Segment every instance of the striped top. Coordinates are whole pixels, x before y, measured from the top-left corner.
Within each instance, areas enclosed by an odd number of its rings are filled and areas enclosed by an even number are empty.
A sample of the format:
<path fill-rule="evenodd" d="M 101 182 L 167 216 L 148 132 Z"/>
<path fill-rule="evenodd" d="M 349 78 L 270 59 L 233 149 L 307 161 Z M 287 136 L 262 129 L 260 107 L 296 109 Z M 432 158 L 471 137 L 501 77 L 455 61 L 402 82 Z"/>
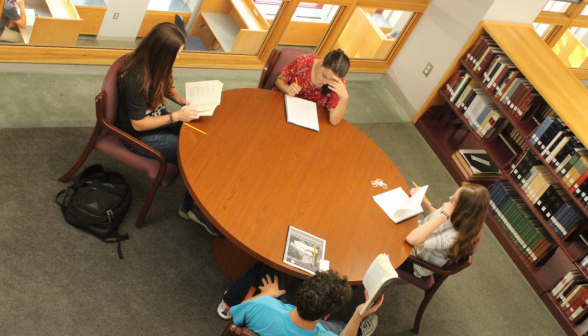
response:
<path fill-rule="evenodd" d="M 457 237 L 458 232 L 454 229 L 450 220 L 448 219 L 433 231 L 425 241 L 422 248 L 415 246 L 411 252 L 411 254 L 419 258 L 436 266 L 441 267 L 445 265 L 448 260 L 445 256 L 449 247 L 453 244 Z M 434 273 L 434 272 L 415 264 L 414 267 L 414 275 L 418 277 L 428 276 Z M 437 216 L 441 214 L 441 207 L 439 209 L 425 217 L 422 221 L 419 221 L 419 226 L 427 222 Z"/>

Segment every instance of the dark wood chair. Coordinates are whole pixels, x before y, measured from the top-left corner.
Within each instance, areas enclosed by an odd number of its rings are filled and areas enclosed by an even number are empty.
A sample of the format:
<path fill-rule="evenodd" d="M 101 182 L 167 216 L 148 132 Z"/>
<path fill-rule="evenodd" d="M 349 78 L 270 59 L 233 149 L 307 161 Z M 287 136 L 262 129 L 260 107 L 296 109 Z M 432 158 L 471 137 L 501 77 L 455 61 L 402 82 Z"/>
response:
<path fill-rule="evenodd" d="M 127 54 L 116 60 L 109 69 L 103 82 L 102 90 L 95 98 L 97 124 L 84 151 L 72 168 L 58 180 L 61 182 L 65 182 L 74 175 L 84 163 L 92 151 L 96 149 L 136 169 L 146 173 L 153 181 L 152 185 L 136 223 L 137 229 L 141 227 L 159 186 L 166 187 L 173 182 L 179 173 L 178 166 L 167 162 L 161 153 L 126 133 L 117 127 L 118 90 L 117 86 L 117 72 L 121 67 Z M 131 151 L 124 145 L 123 140 L 149 154 L 156 159 L 146 158 Z"/>
<path fill-rule="evenodd" d="M 425 291 L 425 295 L 417 313 L 414 324 L 413 332 L 418 335 L 421 320 L 425 310 L 433 296 L 445 280 L 450 276 L 458 273 L 472 264 L 472 257 L 479 247 L 483 233 L 483 229 L 479 234 L 479 239 L 467 258 L 462 262 L 455 264 L 448 264 L 440 268 L 430 263 L 424 261 L 414 256 L 410 255 L 408 259 L 410 261 L 417 265 L 421 266 L 434 272 L 434 274 L 424 277 L 418 278 L 412 273 L 397 269 L 398 274 L 400 278 L 424 290 Z"/>
<path fill-rule="evenodd" d="M 280 50 L 273 48 L 265 64 L 260 77 L 258 88 L 270 90 L 274 88 L 277 78 L 280 74 L 280 70 L 297 57 L 301 55 L 309 54 L 310 53 L 300 49 L 292 48 L 285 48 Z"/>
<path fill-rule="evenodd" d="M 237 327 L 237 326 L 233 324 L 232 320 L 231 320 L 221 335 L 222 336 L 240 336 L 238 335 L 245 336 L 259 336 L 258 334 L 248 329 L 244 328 Z"/>

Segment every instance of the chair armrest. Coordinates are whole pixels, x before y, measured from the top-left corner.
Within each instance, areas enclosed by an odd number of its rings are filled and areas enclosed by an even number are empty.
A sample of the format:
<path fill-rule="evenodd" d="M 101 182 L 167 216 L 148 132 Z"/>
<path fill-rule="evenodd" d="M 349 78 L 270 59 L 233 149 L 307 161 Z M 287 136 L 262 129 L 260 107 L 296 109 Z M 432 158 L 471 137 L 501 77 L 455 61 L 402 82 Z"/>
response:
<path fill-rule="evenodd" d="M 422 260 L 412 255 L 409 255 L 408 260 L 415 264 L 425 268 L 437 274 L 444 275 L 452 275 L 459 272 L 464 269 L 470 266 L 472 262 L 471 257 L 470 257 L 465 261 L 461 263 L 451 266 L 447 268 L 441 268 L 432 264 Z"/>
<path fill-rule="evenodd" d="M 104 117 L 106 108 L 105 103 L 105 99 L 106 93 L 103 91 L 96 96 L 96 113 L 98 122 L 103 128 L 112 133 L 116 136 L 122 140 L 132 144 L 134 146 L 155 157 L 156 160 L 164 167 L 166 167 L 167 163 L 164 156 L 160 152 L 137 139 L 131 136 L 127 133 L 121 130 L 107 121 L 106 121 Z"/>

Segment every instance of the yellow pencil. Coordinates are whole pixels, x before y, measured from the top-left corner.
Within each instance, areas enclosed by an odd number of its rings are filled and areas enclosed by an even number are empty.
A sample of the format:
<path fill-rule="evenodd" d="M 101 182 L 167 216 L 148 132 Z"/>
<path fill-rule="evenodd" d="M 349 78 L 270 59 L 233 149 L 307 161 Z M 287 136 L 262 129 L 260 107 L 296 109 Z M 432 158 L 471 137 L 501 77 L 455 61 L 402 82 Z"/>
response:
<path fill-rule="evenodd" d="M 314 262 L 316 254 L 317 244 L 315 244 L 314 249 L 312 261 L 311 265 L 313 266 L 314 264 Z"/>
<path fill-rule="evenodd" d="M 297 77 L 296 79 L 295 77 L 295 81 L 298 86 L 298 84 Z"/>
<path fill-rule="evenodd" d="M 184 124 L 198 131 L 199 132 L 203 133 L 203 134 L 207 135 L 208 134 L 203 131 L 189 124 L 184 122 Z"/>
<path fill-rule="evenodd" d="M 431 204 L 427 197 L 425 195 L 424 198 L 429 204 Z M 413 185 L 418 188 L 418 185 L 413 181 L 412 180 Z"/>

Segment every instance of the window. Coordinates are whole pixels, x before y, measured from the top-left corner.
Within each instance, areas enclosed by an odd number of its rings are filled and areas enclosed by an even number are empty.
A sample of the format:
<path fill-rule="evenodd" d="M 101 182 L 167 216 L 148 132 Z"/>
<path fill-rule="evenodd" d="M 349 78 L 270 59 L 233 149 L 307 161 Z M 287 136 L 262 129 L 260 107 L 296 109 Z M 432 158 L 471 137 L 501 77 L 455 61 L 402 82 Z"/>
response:
<path fill-rule="evenodd" d="M 371 59 L 382 60 L 387 59 L 397 42 L 401 37 L 406 27 L 414 17 L 414 13 L 402 11 L 367 7 L 357 7 L 354 11 L 350 20 L 335 45 L 335 48 L 342 48 L 350 58 L 363 59 Z"/>
<path fill-rule="evenodd" d="M 545 11 L 554 12 L 565 13 L 571 4 L 569 2 L 559 1 L 549 1 L 543 9 Z"/>
<path fill-rule="evenodd" d="M 588 69 L 588 48 L 585 47 L 588 45 L 588 28 L 578 27 L 572 27 L 567 30 L 557 42 L 552 49 L 556 54 L 564 63 L 564 64 L 570 68 L 577 68 Z"/>

